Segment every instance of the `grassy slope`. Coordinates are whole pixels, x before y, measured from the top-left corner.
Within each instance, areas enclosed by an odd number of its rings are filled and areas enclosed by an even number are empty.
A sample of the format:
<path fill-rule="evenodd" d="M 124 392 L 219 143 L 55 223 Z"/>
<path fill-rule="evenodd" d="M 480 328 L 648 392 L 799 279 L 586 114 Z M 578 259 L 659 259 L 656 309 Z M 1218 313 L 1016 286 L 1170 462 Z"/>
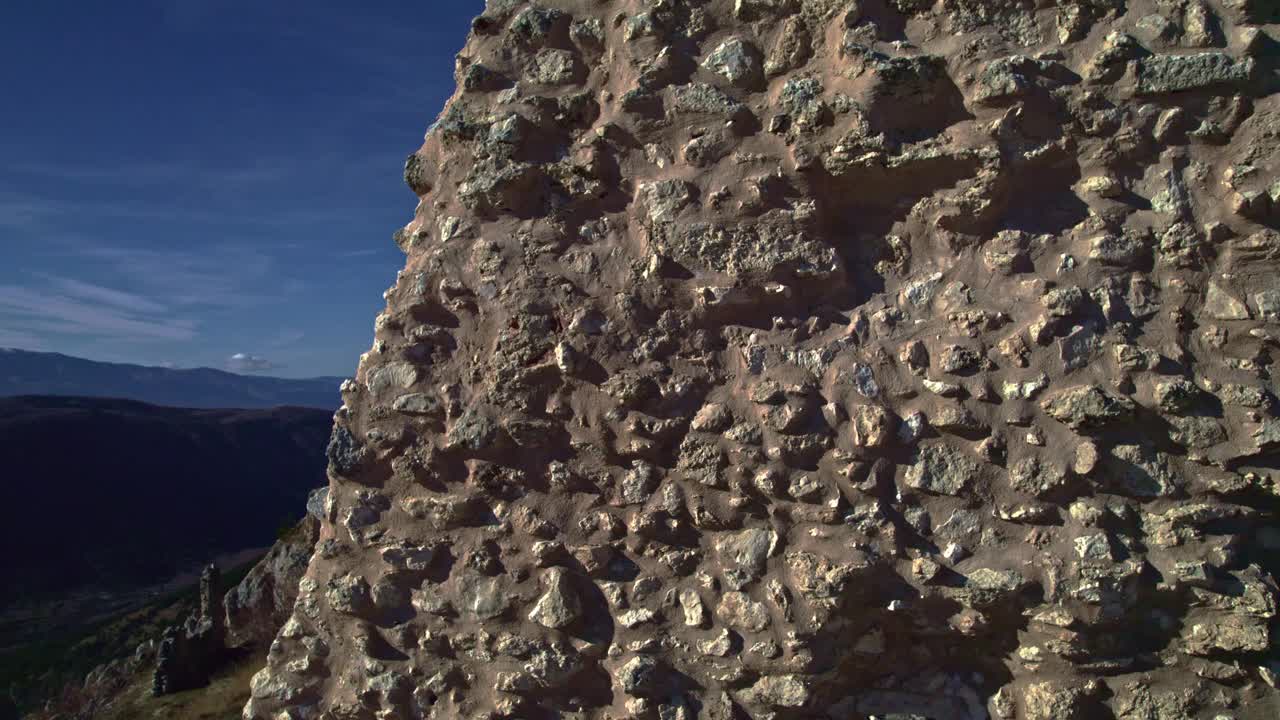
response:
<path fill-rule="evenodd" d="M 105 663 L 131 655 L 139 644 L 148 639 L 158 640 L 166 627 L 179 621 L 198 607 L 198 587 L 192 586 L 165 596 L 146 606 L 105 620 L 47 635 L 40 641 L 0 655 L 0 691 L 17 698 L 19 707 L 33 708 L 69 683 L 79 683 L 89 671 Z M 238 583 L 257 562 L 257 558 L 225 573 L 223 577 L 224 587 L 231 587 Z M 143 673 L 148 694 L 151 679 L 148 671 Z M 247 697 L 248 679 L 244 678 L 244 689 Z M 167 717 L 187 717 L 181 714 Z"/>
<path fill-rule="evenodd" d="M 118 700 L 100 716 L 101 720 L 140 720 L 182 718 L 186 720 L 239 720 L 243 706 L 248 701 L 250 681 L 255 672 L 265 665 L 265 651 L 243 657 L 219 673 L 207 687 L 158 698 L 151 696 L 151 675 L 143 673 L 120 695 Z"/>

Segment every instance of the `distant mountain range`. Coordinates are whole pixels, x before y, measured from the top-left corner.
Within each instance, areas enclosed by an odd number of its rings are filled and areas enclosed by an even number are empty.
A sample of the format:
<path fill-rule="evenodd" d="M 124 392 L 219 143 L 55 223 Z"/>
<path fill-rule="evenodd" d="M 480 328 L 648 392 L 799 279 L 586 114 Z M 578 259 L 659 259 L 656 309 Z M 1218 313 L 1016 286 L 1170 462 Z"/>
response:
<path fill-rule="evenodd" d="M 240 375 L 211 368 L 178 369 L 100 362 L 60 354 L 0 348 L 0 396 L 45 395 L 130 399 L 160 405 L 191 408 L 264 408 L 282 406 L 312 407 L 333 410 L 342 405 L 338 387 L 344 378 L 330 377 L 295 379 Z"/>
<path fill-rule="evenodd" d="M 11 550 L 0 555 L 0 610 L 11 601 L 86 590 L 122 591 L 157 582 L 199 567 L 216 556 L 272 545 L 278 528 L 291 526 L 303 515 L 309 490 L 326 484 L 325 450 L 332 424 L 331 411 L 291 407 L 245 410 L 178 409 L 114 399 L 51 397 L 0 398 L 0 462 L 5 480 L 5 500 L 0 515 L 0 546 Z"/>

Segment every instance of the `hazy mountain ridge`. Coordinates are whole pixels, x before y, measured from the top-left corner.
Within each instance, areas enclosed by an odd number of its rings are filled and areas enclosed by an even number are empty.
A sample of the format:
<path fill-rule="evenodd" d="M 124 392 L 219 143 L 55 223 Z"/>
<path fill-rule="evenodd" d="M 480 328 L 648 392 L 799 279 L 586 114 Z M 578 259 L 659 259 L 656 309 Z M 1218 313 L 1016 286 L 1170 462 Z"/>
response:
<path fill-rule="evenodd" d="M 338 388 L 344 378 L 332 377 L 297 379 L 242 375 L 211 368 L 177 369 L 95 361 L 56 353 L 39 352 L 0 348 L 0 396 L 45 395 L 131 399 L 158 405 L 199 408 L 256 408 L 291 406 L 336 409 L 341 403 Z"/>

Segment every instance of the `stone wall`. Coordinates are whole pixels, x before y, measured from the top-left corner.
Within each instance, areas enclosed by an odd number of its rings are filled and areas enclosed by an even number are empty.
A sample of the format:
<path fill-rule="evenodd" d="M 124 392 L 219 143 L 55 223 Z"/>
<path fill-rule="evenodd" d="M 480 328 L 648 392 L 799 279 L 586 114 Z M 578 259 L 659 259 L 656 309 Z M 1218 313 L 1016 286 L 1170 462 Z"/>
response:
<path fill-rule="evenodd" d="M 317 550 L 244 714 L 246 718 L 922 718 L 1028 720 L 1277 717 L 1275 623 L 1279 425 L 1270 370 L 1280 322 L 1280 175 L 1275 4 L 1264 0 L 542 0 L 495 0 L 477 20 L 456 65 L 458 90 L 404 170 L 421 203 L 396 240 L 408 255 L 340 412 L 329 449 L 331 486 Z"/>

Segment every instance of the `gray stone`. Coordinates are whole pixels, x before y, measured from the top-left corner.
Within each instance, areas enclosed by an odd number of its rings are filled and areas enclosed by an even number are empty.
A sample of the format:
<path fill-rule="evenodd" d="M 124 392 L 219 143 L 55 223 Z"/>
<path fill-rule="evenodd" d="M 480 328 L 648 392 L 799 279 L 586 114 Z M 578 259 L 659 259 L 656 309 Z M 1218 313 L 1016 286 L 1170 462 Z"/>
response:
<path fill-rule="evenodd" d="M 752 227 L 693 224 L 673 232 L 673 239 L 666 247 L 673 259 L 687 266 L 735 277 L 750 277 L 773 278 L 786 273 L 813 280 L 832 279 L 840 276 L 843 266 L 833 248 L 825 244 L 807 238 L 802 232 L 798 234 L 783 227 L 763 223 Z"/>
<path fill-rule="evenodd" d="M 685 624 L 691 627 L 698 627 L 704 624 L 707 619 L 706 609 L 699 593 L 695 590 L 686 588 L 679 593 L 679 600 L 683 613 Z"/>
<path fill-rule="evenodd" d="M 818 79 L 810 77 L 790 78 L 784 85 L 779 97 L 779 105 L 786 117 L 790 133 L 809 133 L 832 122 L 832 110 L 823 98 L 824 88 Z"/>
<path fill-rule="evenodd" d="M 206 686 L 226 659 L 228 649 L 226 641 L 226 616 L 224 612 L 220 572 L 215 564 L 204 567 L 200 580 L 200 604 L 198 612 L 188 617 L 183 624 L 170 626 L 166 629 L 156 650 L 156 664 L 152 676 L 152 692 L 156 697 Z"/>
<path fill-rule="evenodd" d="M 1153 393 L 1153 399 L 1162 413 L 1173 414 L 1182 414 L 1196 404 L 1204 395 L 1200 388 L 1190 381 L 1183 379 L 1157 382 L 1154 386 Z"/>
<path fill-rule="evenodd" d="M 1008 474 L 1010 485 L 1019 492 L 1034 496 L 1041 496 L 1059 489 L 1067 482 L 1066 474 L 1063 469 L 1050 462 L 1042 462 L 1038 457 L 1030 456 L 1011 464 Z"/>
<path fill-rule="evenodd" d="M 558 567 L 551 567 L 544 572 L 541 579 L 544 592 L 535 604 L 528 617 L 532 621 L 552 629 L 563 629 L 577 620 L 582 615 L 582 607 L 576 592 L 572 586 L 566 569 Z"/>
<path fill-rule="evenodd" d="M 1015 55 L 998 59 L 988 64 L 979 77 L 980 84 L 972 96 L 975 101 L 983 103 L 991 103 L 1008 101 L 1028 95 L 1042 83 L 1049 85 L 1058 84 L 1054 82 L 1044 82 L 1044 78 L 1056 75 L 1061 66 L 1049 61 L 1040 60 L 1023 55 Z"/>
<path fill-rule="evenodd" d="M 752 705 L 779 708 L 800 708 L 807 704 L 811 696 L 811 686 L 803 677 L 795 675 L 767 675 L 759 679 L 749 688 L 742 693 L 742 697 L 745 702 Z"/>
<path fill-rule="evenodd" d="M 643 697 L 651 695 L 659 691 L 663 684 L 664 670 L 657 660 L 647 655 L 640 655 L 633 658 L 621 666 L 617 673 L 616 678 L 619 686 L 624 694 Z"/>
<path fill-rule="evenodd" d="M 825 599 L 836 598 L 842 594 L 860 567 L 867 567 L 853 562 L 838 564 L 824 556 L 804 551 L 794 551 L 786 554 L 786 564 L 795 587 L 802 596 L 811 599 Z"/>
<path fill-rule="evenodd" d="M 368 613 L 373 607 L 370 584 L 363 577 L 347 574 L 340 577 L 331 579 L 327 585 L 326 598 L 330 607 L 339 612 L 352 615 L 362 615 Z"/>
<path fill-rule="evenodd" d="M 420 377 L 418 368 L 413 364 L 401 362 L 395 362 L 375 367 L 368 372 L 366 384 L 369 391 L 375 395 L 391 389 L 403 389 L 411 387 Z"/>
<path fill-rule="evenodd" d="M 437 416 L 443 414 L 443 404 L 434 397 L 421 393 L 413 393 L 399 396 L 393 403 L 393 409 L 399 412 L 412 415 L 426 415 Z"/>
<path fill-rule="evenodd" d="M 1106 265 L 1124 268 L 1137 268 L 1150 254 L 1149 244 L 1145 238 L 1131 233 L 1126 233 L 1121 235 L 1108 234 L 1097 237 L 1091 240 L 1088 256 L 1090 260 Z"/>
<path fill-rule="evenodd" d="M 724 622 L 734 628 L 751 632 L 761 632 L 770 625 L 770 617 L 768 611 L 764 604 L 753 600 L 745 593 L 738 591 L 731 591 L 723 594 L 716 609 L 716 615 Z"/>
<path fill-rule="evenodd" d="M 308 495 L 306 506 L 307 514 L 319 521 L 323 521 L 328 515 L 327 509 L 329 494 L 329 487 L 320 487 L 312 490 Z"/>
<path fill-rule="evenodd" d="M 1218 88 L 1243 88 L 1251 79 L 1256 65 L 1252 58 L 1237 60 L 1222 52 L 1207 52 L 1188 55 L 1159 55 L 1139 59 L 1137 63 L 1137 91 L 1141 96 Z"/>
<path fill-rule="evenodd" d="M 571 51 L 555 49 L 544 49 L 535 56 L 531 65 L 525 76 L 533 83 L 554 86 L 570 84 L 575 83 L 580 71 L 576 56 Z"/>
<path fill-rule="evenodd" d="M 464 449 L 474 451 L 484 450 L 492 446 L 498 439 L 500 430 L 498 425 L 485 414 L 474 408 L 468 408 L 451 426 L 445 440 L 445 449 Z"/>
<path fill-rule="evenodd" d="M 724 77 L 733 85 L 746 88 L 755 87 L 763 81 L 763 73 L 759 50 L 751 43 L 740 38 L 733 38 L 722 43 L 704 60 L 703 67 Z"/>
<path fill-rule="evenodd" d="M 698 650 L 704 655 L 716 657 L 727 657 L 732 654 L 734 644 L 733 637 L 728 630 L 721 628 L 712 637 L 697 643 Z"/>
<path fill-rule="evenodd" d="M 1215 655 L 1221 653 L 1241 653 L 1262 652 L 1270 647 L 1270 637 L 1267 623 L 1260 619 L 1236 615 L 1228 615 L 1191 623 L 1184 627 L 1182 638 L 1186 652 L 1195 655 Z"/>
<path fill-rule="evenodd" d="M 1261 387 L 1231 383 L 1227 383 L 1222 385 L 1217 394 L 1224 404 L 1242 407 L 1259 409 L 1267 407 L 1270 403 L 1269 397 L 1266 390 Z"/>
<path fill-rule="evenodd" d="M 927 417 L 921 412 L 917 411 L 904 418 L 898 428 L 897 435 L 898 440 L 902 445 L 910 446 L 916 443 L 924 434 L 928 427 Z"/>
<path fill-rule="evenodd" d="M 1003 594 L 1013 593 L 1021 590 L 1027 583 L 1026 578 L 1014 570 L 998 570 L 990 568 L 981 568 L 968 573 L 966 580 L 966 585 L 984 591 L 992 591 Z"/>
<path fill-rule="evenodd" d="M 1073 544 L 1077 555 L 1081 560 L 1106 562 L 1114 560 L 1110 541 L 1106 533 L 1096 533 L 1075 538 Z"/>
<path fill-rule="evenodd" d="M 510 606 L 510 597 L 498 579 L 469 574 L 460 583 L 460 596 L 462 608 L 481 620 L 495 619 L 507 613 Z"/>
<path fill-rule="evenodd" d="M 852 368 L 848 376 L 859 393 L 865 397 L 870 398 L 876 398 L 880 393 L 879 387 L 875 380 L 873 371 L 869 366 L 857 363 L 855 363 Z"/>
<path fill-rule="evenodd" d="M 978 464 L 960 452 L 945 444 L 926 445 L 920 449 L 917 461 L 906 470 L 905 483 L 908 487 L 934 494 L 951 495 L 960 495 L 968 489 L 978 473 Z"/>
<path fill-rule="evenodd" d="M 536 46 L 545 43 L 551 39 L 558 30 L 562 30 L 569 23 L 569 16 L 564 12 L 557 9 L 534 6 L 524 10 L 512 21 L 509 31 L 512 36 L 522 42 Z"/>
<path fill-rule="evenodd" d="M 645 608 L 636 608 L 623 612 L 616 617 L 618 624 L 625 628 L 631 629 L 643 624 L 653 621 L 657 616 L 655 611 Z"/>
<path fill-rule="evenodd" d="M 797 0 L 734 0 L 734 14 L 737 18 L 748 21 L 761 19 L 767 17 L 776 17 L 794 13 L 797 9 Z"/>
<path fill-rule="evenodd" d="M 1032 683 L 1025 688 L 1022 699 L 1023 703 L 1025 720 L 1087 720 L 1095 716 L 1090 697 L 1096 690 L 1095 684 L 1075 685 L 1050 680 Z"/>
<path fill-rule="evenodd" d="M 717 555 L 730 567 L 736 567 L 755 579 L 762 576 L 766 570 L 768 558 L 772 555 L 777 547 L 779 539 L 777 533 L 770 529 L 751 528 L 735 533 L 722 535 L 715 540 L 715 548 Z"/>
<path fill-rule="evenodd" d="M 674 88 L 670 108 L 675 116 L 710 116 L 721 117 L 727 120 L 736 118 L 747 112 L 746 106 L 716 87 L 703 83 L 694 83 Z"/>
<path fill-rule="evenodd" d="M 690 183 L 679 180 L 665 180 L 640 185 L 637 192 L 637 200 L 646 207 L 650 223 L 668 223 L 674 221 L 679 211 L 690 205 L 696 195 L 698 188 Z"/>
<path fill-rule="evenodd" d="M 1274 323 L 1280 320 L 1280 290 L 1266 290 L 1253 294 L 1254 306 L 1260 318 L 1265 321 Z"/>
<path fill-rule="evenodd" d="M 1102 346 L 1102 339 L 1092 327 L 1081 327 L 1077 326 L 1066 337 L 1058 339 L 1059 355 L 1065 369 L 1072 370 L 1083 368 L 1091 363 Z"/>
<path fill-rule="evenodd" d="M 1041 407 L 1052 417 L 1076 431 L 1097 429 L 1127 418 L 1132 415 L 1136 407 L 1132 400 L 1112 395 L 1096 385 L 1082 385 L 1059 392 L 1047 398 L 1041 403 Z"/>
<path fill-rule="evenodd" d="M 1167 497 L 1177 494 L 1181 481 L 1169 467 L 1166 456 L 1146 446 L 1127 444 L 1112 447 L 1110 457 L 1106 458 L 1106 480 L 1124 494 L 1139 497 Z"/>
<path fill-rule="evenodd" d="M 812 54 L 812 37 L 808 27 L 802 19 L 797 17 L 789 17 L 783 22 L 781 30 L 765 61 L 765 71 L 771 78 L 797 68 L 804 64 Z"/>
<path fill-rule="evenodd" d="M 326 452 L 330 467 L 338 474 L 344 476 L 350 476 L 357 470 L 366 458 L 366 450 L 345 426 L 335 423 Z"/>
<path fill-rule="evenodd" d="M 1250 314 L 1245 303 L 1230 295 L 1216 283 L 1210 281 L 1205 299 L 1204 312 L 1210 317 L 1220 320 L 1246 320 L 1250 318 Z"/>

